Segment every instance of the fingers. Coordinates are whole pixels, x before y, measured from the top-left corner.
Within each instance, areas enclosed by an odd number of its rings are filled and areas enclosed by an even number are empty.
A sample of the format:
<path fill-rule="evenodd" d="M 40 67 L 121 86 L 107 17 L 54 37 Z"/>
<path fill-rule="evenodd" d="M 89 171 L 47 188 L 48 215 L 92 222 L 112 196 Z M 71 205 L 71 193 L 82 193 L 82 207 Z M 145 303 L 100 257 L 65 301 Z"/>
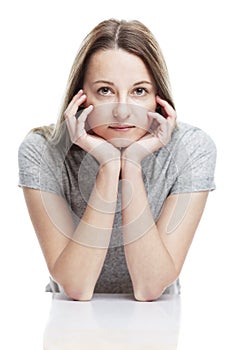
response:
<path fill-rule="evenodd" d="M 66 124 L 70 137 L 71 142 L 74 143 L 75 143 L 76 139 L 77 139 L 76 136 L 76 120 L 75 118 L 71 116 L 72 117 L 65 116 L 65 120 Z"/>
<path fill-rule="evenodd" d="M 70 117 L 75 115 L 78 110 L 78 109 L 85 101 L 87 97 L 84 93 L 83 90 L 80 90 L 73 98 L 66 109 L 64 113 L 64 116 L 65 118 Z"/>
<path fill-rule="evenodd" d="M 152 138 L 156 136 L 162 146 L 164 146 L 170 141 L 172 132 L 175 126 L 176 118 L 176 112 L 168 102 L 159 98 L 157 99 L 161 101 L 161 105 L 166 111 L 167 115 L 168 113 L 168 117 L 166 118 L 160 114 L 155 112 L 148 112 L 148 116 L 152 118 L 153 119 L 152 126 L 153 126 L 152 131 L 152 135 L 151 133 Z M 156 127 L 154 127 L 155 125 L 154 121 L 158 122 L 157 123 Z"/>
<path fill-rule="evenodd" d="M 156 102 L 165 109 L 166 113 L 170 116 L 175 113 L 175 111 L 171 105 L 165 100 L 161 98 L 161 97 L 157 95 L 156 98 Z"/>
<path fill-rule="evenodd" d="M 85 122 L 89 113 L 90 113 L 94 106 L 90 106 L 84 110 L 80 110 L 81 114 L 77 122 L 76 118 L 76 114 L 79 108 L 86 100 L 87 96 L 85 95 L 83 90 L 82 89 L 74 96 L 64 112 L 64 116 L 70 136 L 72 142 L 75 144 L 79 137 L 86 135 L 85 124 Z"/>
<path fill-rule="evenodd" d="M 65 117 L 65 119 L 70 136 L 72 142 L 78 144 L 79 144 L 79 139 L 87 135 L 87 133 L 85 127 L 85 123 L 88 116 L 93 109 L 93 107 L 91 104 L 90 106 L 83 110 L 78 119 L 77 120 L 75 115 L 72 115 Z"/>
<path fill-rule="evenodd" d="M 174 121 L 170 119 L 172 118 L 166 118 L 161 115 L 158 113 L 148 112 L 148 116 L 153 118 L 153 120 L 157 122 L 155 127 L 155 122 L 153 125 L 154 127 L 152 131 L 153 135 L 155 133 L 157 134 L 162 131 L 164 132 L 167 130 L 169 130 L 171 133 L 175 125 L 175 118 Z"/>
<path fill-rule="evenodd" d="M 167 117 L 165 117 L 162 115 L 156 112 L 148 112 L 148 116 L 152 118 L 155 121 L 161 126 L 163 125 L 164 127 L 167 123 L 172 129 L 175 127 L 176 121 L 177 115 L 176 117 L 176 112 L 172 106 L 165 100 L 164 100 L 158 96 L 156 96 L 156 100 L 157 102 L 163 109 L 164 110 Z M 158 124 L 156 128 L 155 126 L 155 129 L 158 128 Z"/>
<path fill-rule="evenodd" d="M 160 114 L 156 112 L 148 112 L 148 116 L 153 118 L 155 120 L 160 124 L 166 123 L 167 122 L 166 118 L 165 118 Z"/>
<path fill-rule="evenodd" d="M 172 120 L 176 119 L 176 111 L 174 109 L 168 102 L 157 95 L 156 97 L 156 101 L 164 110 L 167 116 L 167 118 L 171 118 Z"/>
<path fill-rule="evenodd" d="M 83 110 L 79 117 L 78 118 L 77 120 L 75 115 L 74 117 L 75 121 L 76 123 L 77 121 L 77 131 L 80 135 L 82 130 L 83 130 L 87 131 L 85 129 L 85 123 L 89 114 L 90 114 L 94 107 L 91 105 L 89 106 Z"/>

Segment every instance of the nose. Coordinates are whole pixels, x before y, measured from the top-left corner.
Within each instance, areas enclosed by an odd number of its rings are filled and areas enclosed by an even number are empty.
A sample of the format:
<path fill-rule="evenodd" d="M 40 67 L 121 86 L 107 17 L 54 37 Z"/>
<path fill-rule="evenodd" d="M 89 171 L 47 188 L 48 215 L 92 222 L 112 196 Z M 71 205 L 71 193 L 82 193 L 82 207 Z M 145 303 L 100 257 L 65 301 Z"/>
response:
<path fill-rule="evenodd" d="M 129 118 L 130 114 L 130 109 L 128 104 L 126 103 L 116 103 L 113 109 L 113 117 L 120 121 L 122 121 L 128 118 Z"/>

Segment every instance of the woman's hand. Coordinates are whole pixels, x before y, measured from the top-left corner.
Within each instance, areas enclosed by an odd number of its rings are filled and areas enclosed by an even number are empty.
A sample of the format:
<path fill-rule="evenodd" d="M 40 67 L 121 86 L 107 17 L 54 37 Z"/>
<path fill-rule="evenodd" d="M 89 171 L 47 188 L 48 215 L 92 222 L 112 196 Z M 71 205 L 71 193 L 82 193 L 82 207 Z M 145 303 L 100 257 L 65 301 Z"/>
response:
<path fill-rule="evenodd" d="M 149 117 L 153 118 L 152 126 L 156 124 L 158 126 L 152 132 L 147 134 L 137 141 L 135 142 L 125 149 L 122 155 L 122 161 L 123 165 L 125 160 L 130 160 L 135 163 L 138 164 L 147 156 L 152 153 L 169 143 L 173 131 L 176 123 L 176 113 L 172 106 L 166 101 L 162 99 L 158 96 L 156 96 L 156 101 L 163 109 L 165 117 L 158 113 L 154 112 L 148 112 Z"/>
<path fill-rule="evenodd" d="M 114 164 L 120 163 L 120 151 L 115 147 L 111 144 L 102 138 L 94 135 L 87 132 L 85 127 L 87 118 L 89 114 L 90 114 L 94 107 L 91 105 L 84 109 L 78 117 L 75 116 L 79 108 L 85 101 L 87 97 L 81 89 L 74 97 L 68 106 L 64 114 L 64 115 L 68 129 L 72 143 L 77 145 L 90 154 L 98 161 L 101 166 L 108 163 L 114 161 Z"/>

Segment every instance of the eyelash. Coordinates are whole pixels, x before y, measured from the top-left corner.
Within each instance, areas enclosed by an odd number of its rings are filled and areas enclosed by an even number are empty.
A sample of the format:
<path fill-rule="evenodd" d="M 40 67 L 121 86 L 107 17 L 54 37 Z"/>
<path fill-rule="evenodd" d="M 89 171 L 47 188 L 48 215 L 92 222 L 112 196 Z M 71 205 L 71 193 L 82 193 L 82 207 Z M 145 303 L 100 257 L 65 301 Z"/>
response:
<path fill-rule="evenodd" d="M 96 91 L 102 95 L 106 95 L 107 94 L 103 93 L 103 90 L 108 90 L 108 93 L 111 89 L 108 87 L 102 87 L 100 88 Z"/>
<path fill-rule="evenodd" d="M 111 89 L 110 88 L 106 86 L 107 87 L 102 87 L 97 90 L 97 92 L 101 94 L 102 95 L 108 96 L 110 90 L 111 92 Z M 133 92 L 135 92 L 139 90 L 143 90 L 144 92 L 145 93 L 146 93 L 147 95 L 148 91 L 146 88 L 142 87 L 140 87 L 136 88 Z M 102 92 L 105 90 L 108 90 L 107 93 Z M 142 96 L 140 93 L 138 96 Z"/>
<path fill-rule="evenodd" d="M 148 93 L 148 90 L 146 88 L 142 87 L 139 87 L 137 88 L 133 91 L 142 90 L 144 91 L 144 93 Z M 140 95 L 141 97 L 141 94 Z"/>

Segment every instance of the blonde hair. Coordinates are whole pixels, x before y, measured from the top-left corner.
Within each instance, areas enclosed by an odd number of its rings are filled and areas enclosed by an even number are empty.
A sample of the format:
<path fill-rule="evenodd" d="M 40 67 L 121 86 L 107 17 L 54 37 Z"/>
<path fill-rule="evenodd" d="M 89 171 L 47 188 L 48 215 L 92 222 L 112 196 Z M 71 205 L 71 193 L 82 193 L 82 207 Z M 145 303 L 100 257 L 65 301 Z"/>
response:
<path fill-rule="evenodd" d="M 119 48 L 140 57 L 149 70 L 154 80 L 158 95 L 169 103 L 175 108 L 172 97 L 168 72 L 164 58 L 158 43 L 149 29 L 143 24 L 136 20 L 128 21 L 122 20 L 111 19 L 100 22 L 85 38 L 79 50 L 72 66 L 68 81 L 64 100 L 58 120 L 56 125 L 51 125 L 33 129 L 33 131 L 40 132 L 46 137 L 50 137 L 54 140 L 60 140 L 64 123 L 64 113 L 68 105 L 74 96 L 83 86 L 84 79 L 90 57 L 96 52 L 100 50 L 105 50 Z"/>

